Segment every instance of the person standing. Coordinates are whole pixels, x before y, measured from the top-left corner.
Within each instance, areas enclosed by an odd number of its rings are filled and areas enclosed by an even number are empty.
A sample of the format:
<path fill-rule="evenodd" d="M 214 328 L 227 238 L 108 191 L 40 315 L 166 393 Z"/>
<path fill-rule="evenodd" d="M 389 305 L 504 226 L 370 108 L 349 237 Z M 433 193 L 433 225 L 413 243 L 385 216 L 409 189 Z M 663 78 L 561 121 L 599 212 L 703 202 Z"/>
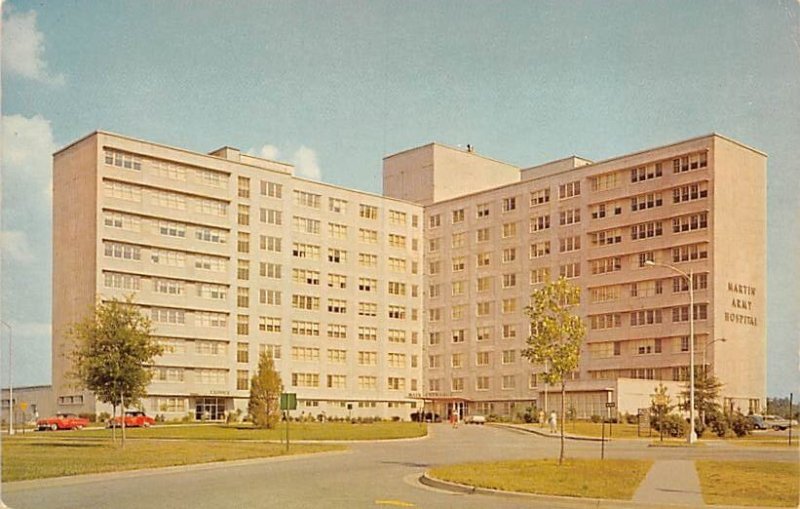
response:
<path fill-rule="evenodd" d="M 556 410 L 552 410 L 549 417 L 550 433 L 554 435 L 557 431 L 557 415 L 555 411 Z"/>
<path fill-rule="evenodd" d="M 538 417 L 539 427 L 542 428 L 544 427 L 545 418 L 545 414 L 544 410 L 540 410 L 538 414 Z"/>

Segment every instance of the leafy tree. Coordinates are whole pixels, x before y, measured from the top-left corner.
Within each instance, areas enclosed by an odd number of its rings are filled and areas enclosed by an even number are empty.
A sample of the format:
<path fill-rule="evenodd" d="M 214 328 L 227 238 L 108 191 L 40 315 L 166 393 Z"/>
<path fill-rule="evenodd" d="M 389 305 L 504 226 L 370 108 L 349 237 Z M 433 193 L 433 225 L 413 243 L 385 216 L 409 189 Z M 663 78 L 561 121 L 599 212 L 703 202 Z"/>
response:
<path fill-rule="evenodd" d="M 700 423 L 707 424 L 706 420 L 706 416 L 715 414 L 720 412 L 719 397 L 723 385 L 715 375 L 707 373 L 707 370 L 702 369 L 697 371 L 695 378 L 695 410 L 698 414 Z M 681 394 L 684 400 L 683 406 L 683 410 L 688 411 L 689 409 L 690 393 L 689 382 L 687 382 L 685 388 Z"/>
<path fill-rule="evenodd" d="M 651 396 L 651 405 L 650 409 L 651 419 L 651 428 L 654 428 L 661 432 L 665 430 L 666 415 L 667 417 L 675 407 L 672 403 L 668 392 L 668 388 L 660 382 Z"/>
<path fill-rule="evenodd" d="M 279 398 L 283 388 L 279 373 L 276 371 L 272 356 L 265 352 L 259 358 L 258 372 L 251 379 L 250 396 L 248 410 L 255 426 L 271 429 L 276 426 L 280 418 Z"/>
<path fill-rule="evenodd" d="M 149 368 L 155 358 L 163 353 L 163 347 L 152 338 L 152 324 L 132 301 L 132 297 L 127 297 L 125 301 L 115 299 L 97 303 L 89 315 L 69 328 L 69 336 L 74 342 L 75 347 L 70 354 L 72 365 L 71 377 L 77 386 L 90 391 L 101 401 L 112 405 L 114 417 L 118 406 L 123 417 L 126 405 L 133 405 L 146 395 L 146 389 L 152 378 L 152 372 Z M 125 441 L 124 417 L 122 423 L 122 446 Z"/>
<path fill-rule="evenodd" d="M 566 377 L 578 367 L 581 345 L 586 333 L 585 325 L 579 316 L 573 314 L 573 310 L 580 300 L 580 289 L 572 285 L 562 277 L 553 282 L 549 282 L 531 294 L 531 305 L 525 308 L 525 312 L 529 319 L 532 333 L 527 340 L 529 346 L 521 354 L 536 364 L 546 364 L 548 368 L 544 375 L 545 382 L 552 385 L 561 384 L 561 400 L 560 451 L 559 464 L 563 464 L 564 454 L 564 422 L 566 399 Z"/>

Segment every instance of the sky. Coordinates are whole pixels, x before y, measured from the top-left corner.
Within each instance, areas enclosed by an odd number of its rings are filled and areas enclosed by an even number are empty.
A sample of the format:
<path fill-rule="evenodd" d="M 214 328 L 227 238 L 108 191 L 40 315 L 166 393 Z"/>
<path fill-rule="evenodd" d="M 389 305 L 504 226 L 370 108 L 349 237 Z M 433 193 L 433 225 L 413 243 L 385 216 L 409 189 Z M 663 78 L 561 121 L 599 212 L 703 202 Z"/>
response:
<path fill-rule="evenodd" d="M 203 153 L 227 145 L 270 158 L 295 163 L 297 174 L 335 184 L 380 193 L 382 156 L 429 142 L 475 146 L 479 153 L 525 167 L 576 154 L 596 161 L 717 131 L 768 153 L 768 395 L 783 396 L 800 388 L 800 206 L 800 4 L 796 1 L 419 1 L 145 1 L 5 1 L 2 10 L 2 200 L 0 222 L 2 319 L 12 328 L 14 385 L 50 383 L 51 257 L 51 153 L 98 128 Z M 8 384 L 6 368 L 0 382 Z"/>

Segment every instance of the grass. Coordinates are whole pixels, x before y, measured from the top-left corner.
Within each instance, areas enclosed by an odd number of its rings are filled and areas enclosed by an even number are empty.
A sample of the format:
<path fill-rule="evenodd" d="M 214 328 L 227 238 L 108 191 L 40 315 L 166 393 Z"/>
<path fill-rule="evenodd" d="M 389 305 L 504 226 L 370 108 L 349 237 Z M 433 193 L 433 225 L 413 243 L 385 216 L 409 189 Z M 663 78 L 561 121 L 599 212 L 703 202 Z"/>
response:
<path fill-rule="evenodd" d="M 565 434 L 568 434 L 600 438 L 602 435 L 601 423 L 594 423 L 586 421 L 568 421 L 564 423 Z M 614 423 L 610 425 L 611 439 L 618 438 L 638 438 L 637 431 L 637 426 L 633 424 Z M 605 436 L 609 438 L 609 424 L 605 423 Z M 540 429 L 545 432 L 549 432 L 549 427 L 546 425 Z M 530 424 L 529 427 L 539 429 L 539 424 Z M 647 436 L 647 429 L 642 429 L 643 437 Z"/>
<path fill-rule="evenodd" d="M 330 423 L 303 423 L 291 422 L 289 428 L 290 440 L 317 440 L 321 441 L 342 440 L 372 440 L 410 438 L 425 436 L 428 428 L 417 423 L 403 422 L 383 422 L 368 424 Z M 245 441 L 260 440 L 282 440 L 285 435 L 285 423 L 280 423 L 277 428 L 271 430 L 254 428 L 248 425 L 230 425 L 216 424 L 156 427 L 147 429 L 143 428 L 126 429 L 127 438 L 207 440 L 241 440 Z M 85 438 L 110 438 L 111 430 L 96 430 L 86 429 L 66 436 Z M 48 435 L 55 436 L 62 435 L 67 432 L 44 432 L 37 434 L 43 437 Z M 118 436 L 121 430 L 117 430 Z"/>
<path fill-rule="evenodd" d="M 717 505 L 727 505 L 783 507 L 797 507 L 799 501 L 798 478 L 800 474 L 800 465 L 796 462 L 778 462 L 756 461 L 739 462 L 727 461 L 696 461 L 695 463 L 699 476 L 705 503 Z"/>
<path fill-rule="evenodd" d="M 578 497 L 605 498 L 628 500 L 632 498 L 634 493 L 652 465 L 652 461 L 640 460 L 584 460 L 576 459 L 566 460 L 560 467 L 557 460 L 546 460 L 525 460 L 484 463 L 472 463 L 439 467 L 432 469 L 429 473 L 432 477 L 443 480 L 472 486 L 509 491 Z"/>
<path fill-rule="evenodd" d="M 66 440 L 56 438 L 44 439 L 35 438 L 7 439 L 3 440 L 3 459 L 2 478 L 3 482 L 85 474 L 193 464 L 287 455 L 284 445 L 251 442 L 163 441 L 137 440 L 128 442 L 123 450 L 109 441 L 74 439 Z M 343 449 L 343 447 L 331 444 L 299 444 L 291 446 L 288 454 L 312 453 Z"/>

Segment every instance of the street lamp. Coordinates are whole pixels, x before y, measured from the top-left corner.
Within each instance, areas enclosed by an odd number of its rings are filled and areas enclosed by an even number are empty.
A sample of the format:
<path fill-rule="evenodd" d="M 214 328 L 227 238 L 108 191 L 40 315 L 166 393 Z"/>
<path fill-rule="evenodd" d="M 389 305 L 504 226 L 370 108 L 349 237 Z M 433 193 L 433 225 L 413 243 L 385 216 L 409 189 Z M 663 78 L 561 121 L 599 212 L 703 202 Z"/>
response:
<path fill-rule="evenodd" d="M 691 444 L 697 442 L 697 437 L 695 429 L 695 373 L 694 352 L 695 348 L 694 327 L 694 305 L 693 282 L 693 276 L 691 272 L 687 273 L 671 265 L 658 263 L 651 260 L 647 260 L 644 265 L 651 266 L 659 266 L 667 268 L 678 274 L 687 280 L 688 284 L 689 300 L 689 321 L 690 333 L 689 338 L 690 342 L 689 346 L 690 350 L 690 404 L 689 408 L 690 420 L 690 431 L 687 442 Z"/>
<path fill-rule="evenodd" d="M 708 351 L 709 346 L 718 341 L 722 342 L 726 342 L 728 340 L 724 337 L 720 337 L 722 338 L 717 338 L 709 342 L 706 342 L 705 346 L 703 350 L 703 370 L 707 372 L 706 359 L 707 349 Z"/>
<path fill-rule="evenodd" d="M 12 370 L 12 347 L 13 331 L 11 326 L 6 321 L 0 321 L 2 325 L 8 328 L 9 332 L 9 362 L 8 373 L 9 395 L 9 435 L 14 435 L 14 412 L 13 393 Z"/>

